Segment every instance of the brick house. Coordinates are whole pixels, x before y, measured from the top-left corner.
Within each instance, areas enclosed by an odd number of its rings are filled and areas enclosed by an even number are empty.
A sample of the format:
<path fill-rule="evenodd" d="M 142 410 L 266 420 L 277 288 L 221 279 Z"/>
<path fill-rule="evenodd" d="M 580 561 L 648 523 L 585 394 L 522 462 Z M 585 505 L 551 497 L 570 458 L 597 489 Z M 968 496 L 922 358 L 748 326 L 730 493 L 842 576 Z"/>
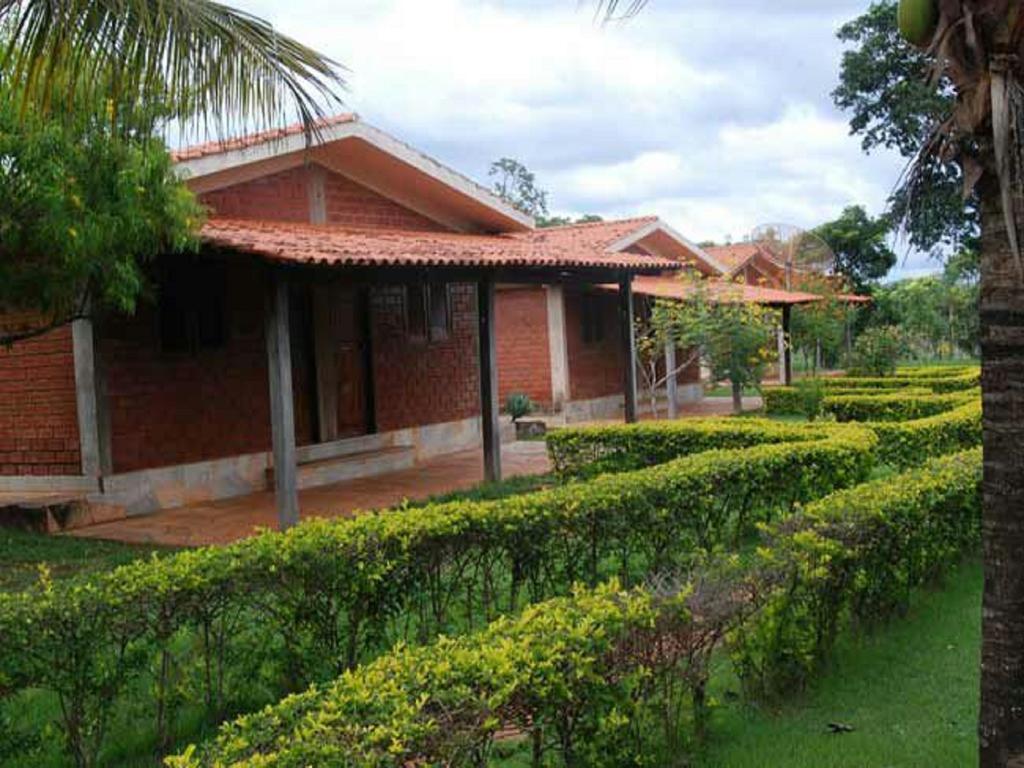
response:
<path fill-rule="evenodd" d="M 598 301 L 619 325 L 605 327 L 601 346 L 575 352 L 574 339 L 566 339 L 568 361 L 595 374 L 571 393 L 582 398 L 604 396 L 605 391 L 633 392 L 631 330 L 633 275 L 652 274 L 677 266 L 652 244 L 608 250 L 593 240 L 534 230 L 532 221 L 475 183 L 361 120 L 348 114 L 323 123 L 312 147 L 297 127 L 188 149 L 176 154 L 177 168 L 210 212 L 199 255 L 161 258 L 151 267 L 157 298 L 131 315 L 85 319 L 0 353 L 0 508 L 10 499 L 70 495 L 87 506 L 86 518 L 117 517 L 274 488 L 283 524 L 297 519 L 297 489 L 405 467 L 431 455 L 483 445 L 486 476 L 500 477 L 497 382 L 503 357 L 514 382 L 517 368 L 551 360 L 536 302 L 562 291 L 569 323 L 586 310 L 589 286 L 616 283 L 619 294 Z M 536 359 L 510 351 L 499 335 L 519 314 L 537 334 Z M 29 319 L 8 314 L 0 322 L 15 328 Z"/>
<path fill-rule="evenodd" d="M 544 411 L 574 421 L 618 416 L 624 408 L 624 360 L 618 340 L 623 326 L 616 292 L 605 285 L 553 285 L 499 286 L 496 299 L 498 322 L 498 385 L 501 399 L 512 393 L 526 393 Z M 563 226 L 537 230 L 535 236 L 538 240 L 559 248 L 582 247 L 609 255 L 632 253 L 638 257 L 668 260 L 679 268 L 695 270 L 704 277 L 717 277 L 724 269 L 713 257 L 655 216 Z M 698 399 L 702 392 L 699 366 L 694 363 L 676 375 L 676 401 L 680 404 Z"/>

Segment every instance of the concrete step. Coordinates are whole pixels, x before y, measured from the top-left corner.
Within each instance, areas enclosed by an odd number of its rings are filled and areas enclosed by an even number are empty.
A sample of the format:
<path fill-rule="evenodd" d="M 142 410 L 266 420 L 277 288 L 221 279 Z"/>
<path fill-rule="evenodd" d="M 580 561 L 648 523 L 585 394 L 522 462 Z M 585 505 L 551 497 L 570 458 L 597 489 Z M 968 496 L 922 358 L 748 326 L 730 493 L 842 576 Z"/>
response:
<path fill-rule="evenodd" d="M 412 447 L 399 445 L 375 448 L 322 459 L 300 462 L 297 468 L 297 484 L 300 489 L 310 488 L 365 477 L 369 477 L 410 468 L 415 464 L 415 452 Z M 274 470 L 272 466 L 266 470 L 268 485 L 272 488 L 274 480 Z"/>

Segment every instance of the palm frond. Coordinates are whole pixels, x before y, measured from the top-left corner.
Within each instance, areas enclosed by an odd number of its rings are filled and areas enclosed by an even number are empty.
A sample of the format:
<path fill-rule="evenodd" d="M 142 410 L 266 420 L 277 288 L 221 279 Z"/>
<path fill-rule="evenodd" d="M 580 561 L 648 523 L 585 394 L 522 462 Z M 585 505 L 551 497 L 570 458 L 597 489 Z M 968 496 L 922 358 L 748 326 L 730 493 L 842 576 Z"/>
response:
<path fill-rule="evenodd" d="M 270 24 L 256 17 L 209 0 L 0 0 L 0 27 L 6 30 L 0 66 L 5 81 L 21 94 L 27 105 L 45 109 L 56 93 L 79 99 L 83 89 L 94 89 L 95 104 L 134 104 L 160 100 L 173 118 L 190 123 L 193 128 L 223 136 L 239 128 L 256 129 L 279 125 L 286 119 L 297 118 L 309 129 L 340 105 L 344 82 L 340 64 L 274 29 Z"/>
<path fill-rule="evenodd" d="M 622 21 L 636 16 L 646 5 L 648 0 L 596 0 L 596 18 L 602 18 L 606 21 Z"/>

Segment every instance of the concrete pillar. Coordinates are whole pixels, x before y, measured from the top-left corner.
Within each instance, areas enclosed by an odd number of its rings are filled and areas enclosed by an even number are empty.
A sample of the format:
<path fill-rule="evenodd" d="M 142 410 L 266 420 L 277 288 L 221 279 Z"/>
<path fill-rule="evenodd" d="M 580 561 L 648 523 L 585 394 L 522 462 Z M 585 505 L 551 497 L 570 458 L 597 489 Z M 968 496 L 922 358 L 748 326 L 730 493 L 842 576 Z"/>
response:
<path fill-rule="evenodd" d="M 632 278 L 628 272 L 619 279 L 619 308 L 621 335 L 622 355 L 624 366 L 624 416 L 627 423 L 637 422 L 636 354 L 635 343 Z"/>
<path fill-rule="evenodd" d="M 287 281 L 280 275 L 272 275 L 265 315 L 265 323 L 269 376 L 269 385 L 275 492 L 280 530 L 283 530 L 297 523 L 299 518 L 299 505 L 297 487 L 297 465 L 289 323 L 289 293 Z"/>
<path fill-rule="evenodd" d="M 502 478 L 501 463 L 500 436 L 496 349 L 494 320 L 495 316 L 495 290 L 493 278 L 488 277 L 480 280 L 477 285 L 478 301 L 478 318 L 479 376 L 484 472 L 484 480 L 490 482 L 498 481 Z"/>
<path fill-rule="evenodd" d="M 676 369 L 677 365 L 675 340 L 671 337 L 666 341 L 665 351 L 666 381 L 666 392 L 668 404 L 668 418 L 673 419 L 677 417 L 678 413 L 678 385 Z"/>
<path fill-rule="evenodd" d="M 569 380 L 569 369 L 566 334 L 564 291 L 561 285 L 546 286 L 548 340 L 549 344 L 551 379 L 552 409 L 557 412 L 561 411 L 570 397 Z"/>
<path fill-rule="evenodd" d="M 105 386 L 100 364 L 96 353 L 94 327 L 92 319 L 84 318 L 72 322 L 73 355 L 76 391 L 76 401 L 82 475 L 89 477 L 101 478 L 112 473 L 112 458 L 109 419 Z"/>

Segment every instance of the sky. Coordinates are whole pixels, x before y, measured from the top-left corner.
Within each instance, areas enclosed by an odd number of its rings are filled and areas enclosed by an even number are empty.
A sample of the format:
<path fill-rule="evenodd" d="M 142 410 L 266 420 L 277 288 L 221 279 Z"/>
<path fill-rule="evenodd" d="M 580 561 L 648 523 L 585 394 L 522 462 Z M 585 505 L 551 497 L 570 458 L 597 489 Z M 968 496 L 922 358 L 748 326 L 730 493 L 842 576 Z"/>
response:
<path fill-rule="evenodd" d="M 882 152 L 865 155 L 829 96 L 837 81 L 842 45 L 834 38 L 837 27 L 864 11 L 869 0 L 650 0 L 640 15 L 624 23 L 597 24 L 593 4 L 580 0 L 237 0 L 239 7 L 262 16 L 280 29 L 347 66 L 346 106 L 366 120 L 484 184 L 491 161 L 508 156 L 525 163 L 548 194 L 551 214 L 597 214 L 607 218 L 655 214 L 693 240 L 742 240 L 756 225 L 779 222 L 809 228 L 838 216 L 845 206 L 859 204 L 879 214 L 905 163 L 898 155 Z M 897 243 L 900 262 L 893 277 L 935 271 L 937 264 Z"/>

